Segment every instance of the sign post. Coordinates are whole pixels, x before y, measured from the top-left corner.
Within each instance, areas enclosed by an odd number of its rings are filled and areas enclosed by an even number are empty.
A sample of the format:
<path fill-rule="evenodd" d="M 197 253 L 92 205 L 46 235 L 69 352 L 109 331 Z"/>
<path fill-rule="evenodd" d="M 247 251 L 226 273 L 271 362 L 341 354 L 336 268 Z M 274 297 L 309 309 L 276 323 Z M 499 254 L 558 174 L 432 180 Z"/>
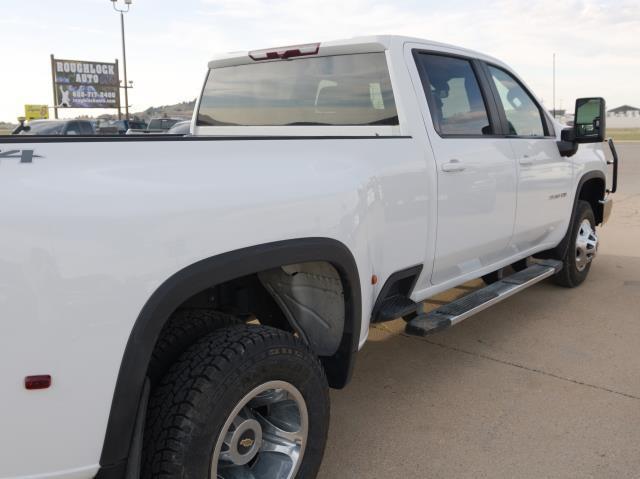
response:
<path fill-rule="evenodd" d="M 110 108 L 119 109 L 120 102 L 118 62 L 112 63 L 57 59 L 51 54 L 54 101 L 54 114 L 57 119 L 58 108 Z"/>
<path fill-rule="evenodd" d="M 52 83 L 53 88 L 53 92 L 54 118 L 58 120 L 58 115 L 56 89 L 56 80 L 54 63 L 54 55 L 52 54 L 50 55 L 51 59 Z"/>

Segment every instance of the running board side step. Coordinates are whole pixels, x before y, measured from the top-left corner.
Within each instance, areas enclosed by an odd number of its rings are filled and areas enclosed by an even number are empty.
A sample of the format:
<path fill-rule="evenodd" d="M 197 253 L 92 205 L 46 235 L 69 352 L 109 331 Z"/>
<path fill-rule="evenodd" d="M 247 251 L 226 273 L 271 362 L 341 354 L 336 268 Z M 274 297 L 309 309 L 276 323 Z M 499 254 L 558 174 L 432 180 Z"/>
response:
<path fill-rule="evenodd" d="M 562 262 L 554 260 L 540 260 L 521 271 L 515 273 L 481 289 L 477 290 L 454 301 L 429 312 L 420 314 L 408 321 L 405 330 L 407 334 L 421 337 L 444 330 L 466 319 L 555 274 L 562 269 Z"/>

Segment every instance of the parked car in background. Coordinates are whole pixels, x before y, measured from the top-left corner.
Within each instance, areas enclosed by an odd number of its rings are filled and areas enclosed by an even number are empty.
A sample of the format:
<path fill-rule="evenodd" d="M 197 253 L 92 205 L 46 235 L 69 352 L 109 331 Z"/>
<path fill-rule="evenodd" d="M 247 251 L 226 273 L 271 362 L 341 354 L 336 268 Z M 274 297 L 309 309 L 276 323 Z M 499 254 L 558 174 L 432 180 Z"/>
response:
<path fill-rule="evenodd" d="M 159 118 L 155 119 L 151 119 L 147 127 L 147 132 L 167 132 L 171 127 L 180 122 L 184 119 L 167 118 Z"/>
<path fill-rule="evenodd" d="M 189 134 L 190 130 L 191 121 L 189 120 L 184 120 L 186 121 L 181 121 L 173 125 L 167 132 L 167 134 L 179 134 L 184 135 Z"/>
<path fill-rule="evenodd" d="M 84 136 L 89 135 L 94 135 L 95 131 L 91 122 L 87 120 L 34 120 L 15 130 L 14 134 L 25 135 L 80 135 Z"/>
<path fill-rule="evenodd" d="M 132 120 L 109 120 L 99 119 L 97 122 L 96 133 L 102 135 L 116 135 L 114 134 L 124 135 L 129 130 L 144 130 L 148 127 L 145 121 L 136 119 Z"/>
<path fill-rule="evenodd" d="M 169 129 L 173 127 L 176 124 L 185 120 L 181 118 L 156 118 L 150 120 L 148 125 L 143 129 L 131 127 L 126 132 L 127 135 L 138 134 L 162 134 L 167 133 Z"/>

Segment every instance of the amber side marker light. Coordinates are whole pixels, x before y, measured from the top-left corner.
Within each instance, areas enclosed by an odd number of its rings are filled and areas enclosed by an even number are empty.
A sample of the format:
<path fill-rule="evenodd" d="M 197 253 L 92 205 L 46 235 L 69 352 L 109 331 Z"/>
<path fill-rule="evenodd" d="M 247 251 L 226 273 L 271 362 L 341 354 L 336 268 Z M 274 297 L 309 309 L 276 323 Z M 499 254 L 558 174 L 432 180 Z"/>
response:
<path fill-rule="evenodd" d="M 33 390 L 46 389 L 50 387 L 52 382 L 50 375 L 36 375 L 30 376 L 25 377 L 25 388 L 28 390 Z"/>

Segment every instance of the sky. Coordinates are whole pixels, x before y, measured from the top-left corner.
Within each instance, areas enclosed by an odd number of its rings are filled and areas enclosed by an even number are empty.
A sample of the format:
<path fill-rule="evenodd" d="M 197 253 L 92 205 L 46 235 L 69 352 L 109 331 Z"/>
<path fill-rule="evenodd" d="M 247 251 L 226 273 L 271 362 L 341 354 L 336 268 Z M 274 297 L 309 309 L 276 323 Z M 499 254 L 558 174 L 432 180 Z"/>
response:
<path fill-rule="evenodd" d="M 640 0 L 229 0 L 133 0 L 133 5 L 125 17 L 128 77 L 135 84 L 129 95 L 132 111 L 194 99 L 201 89 L 208 61 L 217 53 L 328 40 L 375 34 L 400 34 L 445 42 L 483 52 L 503 60 L 518 72 L 548 108 L 552 107 L 552 59 L 555 52 L 557 60 L 556 106 L 572 110 L 575 97 L 604 96 L 609 108 L 629 104 L 640 107 Z M 40 0 L 18 1 L 1 0 L 0 41 L 2 54 L 0 82 L 0 121 L 13 121 L 24 112 L 24 104 L 52 104 L 50 53 L 59 58 L 108 62 L 121 57 L 120 22 L 109 0 Z M 99 114 L 101 110 L 65 110 L 62 115 Z"/>

